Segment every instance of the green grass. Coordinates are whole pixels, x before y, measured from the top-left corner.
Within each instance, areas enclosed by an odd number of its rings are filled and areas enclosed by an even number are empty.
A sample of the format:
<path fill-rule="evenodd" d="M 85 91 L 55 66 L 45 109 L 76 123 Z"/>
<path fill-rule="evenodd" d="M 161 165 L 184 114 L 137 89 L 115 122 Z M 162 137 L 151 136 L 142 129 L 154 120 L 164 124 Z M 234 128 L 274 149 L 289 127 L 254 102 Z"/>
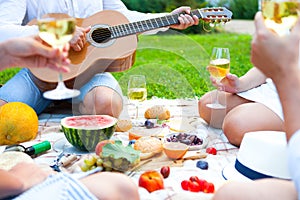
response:
<path fill-rule="evenodd" d="M 198 35 L 164 35 L 140 36 L 136 57 L 136 61 L 132 68 L 122 73 L 112 73 L 118 79 L 125 95 L 129 74 L 142 74 L 146 75 L 147 81 L 148 99 L 153 96 L 169 98 L 188 98 L 199 97 L 213 88 L 210 82 L 208 73 L 206 67 L 209 61 L 210 52 L 214 46 L 227 47 L 230 49 L 231 57 L 231 73 L 241 76 L 252 67 L 250 61 L 251 35 L 243 35 L 223 33 L 214 33 L 216 34 Z"/>
<path fill-rule="evenodd" d="M 125 95 L 127 92 L 127 84 L 129 75 L 134 74 L 142 74 L 146 75 L 147 82 L 148 98 L 154 96 L 172 99 L 177 98 L 190 98 L 199 97 L 213 88 L 210 82 L 208 73 L 205 68 L 209 61 L 209 56 L 214 46 L 227 47 L 230 49 L 231 57 L 231 73 L 241 76 L 252 67 L 250 60 L 250 48 L 251 36 L 225 33 L 219 33 L 200 35 L 185 35 L 178 33 L 171 35 L 161 35 L 139 36 L 138 48 L 136 55 L 136 60 L 134 64 L 129 70 L 113 74 L 119 82 Z M 0 83 L 4 83 L 12 77 L 19 69 L 7 69 L 0 73 Z"/>

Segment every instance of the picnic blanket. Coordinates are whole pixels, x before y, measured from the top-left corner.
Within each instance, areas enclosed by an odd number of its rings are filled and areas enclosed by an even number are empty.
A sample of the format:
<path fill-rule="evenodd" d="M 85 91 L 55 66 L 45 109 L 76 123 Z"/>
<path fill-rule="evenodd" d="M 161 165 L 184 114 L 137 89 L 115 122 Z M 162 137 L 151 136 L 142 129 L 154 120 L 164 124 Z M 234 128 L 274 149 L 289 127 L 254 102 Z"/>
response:
<path fill-rule="evenodd" d="M 206 144 L 200 151 L 205 152 L 205 147 L 215 147 L 218 151 L 217 155 L 209 155 L 204 159 L 208 162 L 209 166 L 208 170 L 202 170 L 196 167 L 195 168 L 197 160 L 188 160 L 183 163 L 181 167 L 171 167 L 171 172 L 169 178 L 165 179 L 165 186 L 166 190 L 152 193 L 150 194 L 142 190 L 140 191 L 142 200 L 159 199 L 182 199 L 183 196 L 186 199 L 210 199 L 212 194 L 196 193 L 189 192 L 181 190 L 180 181 L 187 179 L 191 176 L 196 175 L 210 182 L 214 183 L 216 188 L 220 187 L 225 181 L 222 175 L 222 169 L 227 165 L 235 160 L 238 148 L 230 144 L 221 130 L 212 128 L 206 124 L 204 120 L 199 117 L 197 103 L 198 99 L 176 99 L 172 100 L 168 99 L 153 98 L 140 103 L 138 110 L 139 111 L 138 116 L 141 118 L 136 119 L 136 107 L 133 105 L 124 97 L 124 108 L 120 118 L 130 118 L 133 122 L 138 123 L 143 120 L 143 114 L 147 108 L 153 105 L 165 105 L 170 111 L 171 115 L 171 119 L 176 118 L 184 118 L 188 120 L 195 129 L 206 132 L 207 133 Z M 27 142 L 22 145 L 27 146 L 46 140 L 47 140 L 51 143 L 52 147 L 48 152 L 35 158 L 36 162 L 49 165 L 55 160 L 60 153 L 74 153 L 74 147 L 68 143 L 60 129 L 60 120 L 65 117 L 73 114 L 71 107 L 64 104 L 60 104 L 59 109 L 55 108 L 51 108 L 47 110 L 39 116 L 39 132 L 37 138 L 33 141 Z M 138 171 L 131 177 L 138 185 L 138 178 L 142 171 Z M 114 137 L 124 136 L 125 133 L 121 133 L 115 132 Z M 157 165 L 157 169 L 161 168 Z"/>

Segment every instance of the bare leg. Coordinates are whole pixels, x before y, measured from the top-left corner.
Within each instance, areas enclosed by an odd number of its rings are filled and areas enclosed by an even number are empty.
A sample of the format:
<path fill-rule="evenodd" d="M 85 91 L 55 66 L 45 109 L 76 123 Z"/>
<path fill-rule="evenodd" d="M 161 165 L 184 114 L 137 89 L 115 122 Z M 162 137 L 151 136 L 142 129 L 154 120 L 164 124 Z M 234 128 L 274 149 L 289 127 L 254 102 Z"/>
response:
<path fill-rule="evenodd" d="M 212 200 L 241 200 L 239 199 L 248 200 L 271 200 L 269 199 L 276 200 L 284 200 L 282 199 L 297 200 L 297 192 L 293 182 L 284 180 L 274 179 L 263 179 L 255 181 L 247 182 L 229 182 L 225 184 L 220 188 L 216 192 Z"/>
<path fill-rule="evenodd" d="M 0 106 L 1 106 L 7 103 L 6 101 L 0 100 Z"/>
<path fill-rule="evenodd" d="M 138 189 L 137 185 L 127 176 L 123 174 L 119 173 L 107 172 L 101 172 L 81 179 L 82 183 L 88 188 L 90 192 L 94 194 L 98 199 L 105 200 L 139 200 L 139 196 Z"/>
<path fill-rule="evenodd" d="M 112 89 L 107 87 L 101 86 L 100 86 L 93 88 L 85 97 L 83 103 L 82 102 L 79 106 L 79 110 L 81 114 L 103 114 L 110 115 L 115 117 L 119 116 L 122 110 L 123 102 L 122 97 L 116 92 Z"/>
<path fill-rule="evenodd" d="M 206 121 L 210 126 L 217 128 L 221 128 L 226 114 L 232 109 L 237 106 L 246 103 L 247 103 L 251 102 L 234 94 L 223 92 L 218 92 L 219 94 L 219 102 L 224 105 L 226 105 L 226 109 L 219 109 L 221 110 L 216 109 L 212 109 L 207 107 L 206 104 L 214 102 L 215 98 L 216 94 L 215 96 L 216 91 L 214 90 L 212 91 L 207 93 L 202 96 L 198 103 L 198 110 L 200 117 Z"/>
<path fill-rule="evenodd" d="M 245 133 L 253 131 L 262 131 L 267 130 L 280 131 L 284 131 L 284 125 L 282 120 L 272 111 L 263 105 L 259 103 L 246 103 L 248 104 L 243 104 L 236 107 L 229 112 L 226 116 L 224 120 L 222 128 L 230 143 L 235 144 L 233 145 L 239 146 Z"/>

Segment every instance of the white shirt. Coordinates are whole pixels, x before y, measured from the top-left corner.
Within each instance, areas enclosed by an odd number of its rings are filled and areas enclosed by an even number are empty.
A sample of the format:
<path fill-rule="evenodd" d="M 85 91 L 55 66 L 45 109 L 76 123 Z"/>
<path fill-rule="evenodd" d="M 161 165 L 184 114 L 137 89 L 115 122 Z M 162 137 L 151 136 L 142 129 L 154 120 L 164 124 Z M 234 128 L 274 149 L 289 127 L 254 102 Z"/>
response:
<path fill-rule="evenodd" d="M 288 146 L 288 157 L 289 167 L 290 173 L 295 184 L 297 191 L 298 195 L 298 199 L 300 200 L 300 151 L 299 147 L 300 141 L 300 130 L 297 131 L 297 132 L 293 134 L 293 135 L 289 141 Z"/>
<path fill-rule="evenodd" d="M 37 26 L 24 26 L 30 21 L 36 18 L 37 14 L 37 4 L 40 3 L 39 0 L 0 0 L 0 42 L 10 38 L 30 35 L 37 34 L 38 31 Z M 75 12 L 75 17 L 80 18 L 85 18 L 100 11 L 105 10 L 115 10 L 120 12 L 126 16 L 130 22 L 132 22 L 144 20 L 162 16 L 166 14 L 162 13 L 156 14 L 147 14 L 128 10 L 121 0 L 73 0 L 73 4 Z M 56 0 L 60 2 L 57 5 L 57 10 L 64 10 L 63 6 L 64 6 L 63 0 Z M 168 30 L 165 28 L 158 30 L 162 31 Z M 156 33 L 156 31 L 151 33 Z M 47 0 L 52 1 L 54 0 Z"/>

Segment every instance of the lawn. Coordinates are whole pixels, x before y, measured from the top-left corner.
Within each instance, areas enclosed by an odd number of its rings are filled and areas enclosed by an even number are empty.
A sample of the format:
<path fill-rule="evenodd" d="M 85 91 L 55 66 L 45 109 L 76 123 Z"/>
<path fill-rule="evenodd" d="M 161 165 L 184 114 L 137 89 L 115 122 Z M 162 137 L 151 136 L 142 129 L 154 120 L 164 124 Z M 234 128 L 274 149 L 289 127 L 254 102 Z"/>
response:
<path fill-rule="evenodd" d="M 250 60 L 250 48 L 251 36 L 225 33 L 219 33 L 200 35 L 185 35 L 178 33 L 171 35 L 163 35 L 139 36 L 139 40 L 135 63 L 128 71 L 113 74 L 119 82 L 125 95 L 127 91 L 127 83 L 129 75 L 134 74 L 142 74 L 146 75 L 147 82 L 148 98 L 153 96 L 169 98 L 171 99 L 178 98 L 190 98 L 199 97 L 213 88 L 209 80 L 209 75 L 205 68 L 209 61 L 209 56 L 211 51 L 214 46 L 227 47 L 230 49 L 231 57 L 231 73 L 241 76 L 252 67 Z M 18 69 L 8 69 L 0 73 L 0 83 L 4 83 L 18 71 Z"/>

